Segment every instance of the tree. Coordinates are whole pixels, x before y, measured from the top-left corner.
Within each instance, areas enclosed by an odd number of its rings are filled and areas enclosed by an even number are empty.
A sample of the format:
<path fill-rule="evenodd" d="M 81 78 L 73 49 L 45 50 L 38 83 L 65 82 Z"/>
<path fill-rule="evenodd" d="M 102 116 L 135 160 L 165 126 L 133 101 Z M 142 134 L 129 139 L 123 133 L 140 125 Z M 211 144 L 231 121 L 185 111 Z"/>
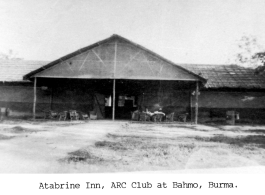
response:
<path fill-rule="evenodd" d="M 253 55 L 252 58 L 258 61 L 260 66 L 265 66 L 265 51 L 261 52 L 258 52 Z"/>
<path fill-rule="evenodd" d="M 18 54 L 14 52 L 14 51 L 10 49 L 10 50 L 7 51 L 9 52 L 0 52 L 0 59 L 5 60 L 21 60 L 22 58 L 17 57 Z"/>
<path fill-rule="evenodd" d="M 255 73 L 261 75 L 265 75 L 265 52 L 259 52 L 253 55 L 253 59 L 255 59 L 259 62 L 259 66 L 256 68 Z"/>
<path fill-rule="evenodd" d="M 256 37 L 252 36 L 243 36 L 238 42 L 237 44 L 238 52 L 235 56 L 235 59 L 232 61 L 235 63 L 242 66 L 253 68 L 255 68 L 263 64 L 264 64 L 265 56 L 264 54 L 263 56 L 265 50 L 263 48 L 258 42 Z"/>

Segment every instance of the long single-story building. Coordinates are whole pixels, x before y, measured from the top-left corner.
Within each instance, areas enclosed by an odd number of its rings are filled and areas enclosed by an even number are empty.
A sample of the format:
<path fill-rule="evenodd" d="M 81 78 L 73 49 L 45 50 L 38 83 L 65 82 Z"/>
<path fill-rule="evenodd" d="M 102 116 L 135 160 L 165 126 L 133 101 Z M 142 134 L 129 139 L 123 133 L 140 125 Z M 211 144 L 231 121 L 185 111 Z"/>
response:
<path fill-rule="evenodd" d="M 199 97 L 199 117 L 201 122 L 209 121 L 226 120 L 226 111 L 235 111 L 239 113 L 239 122 L 250 123 L 260 123 L 265 122 L 265 77 L 257 74 L 255 69 L 242 67 L 237 65 L 192 65 L 181 65 L 185 68 L 207 79 L 207 82 L 201 90 Z"/>
<path fill-rule="evenodd" d="M 262 121 L 265 116 L 265 76 L 255 74 L 255 70 L 233 65 L 206 65 L 176 64 L 145 48 L 118 35 L 114 35 L 109 38 L 74 52 L 52 62 L 44 62 L 17 60 L 0 61 L 1 70 L 0 97 L 0 107 L 9 108 L 9 115 L 15 117 L 41 117 L 44 111 L 51 110 L 58 112 L 66 110 L 76 110 L 86 113 L 93 111 L 97 113 L 99 119 L 130 119 L 132 111 L 140 108 L 154 111 L 160 108 L 165 112 L 188 113 L 188 118 L 194 122 L 201 122 L 221 120 L 225 120 L 227 111 L 233 110 L 239 112 L 241 121 Z"/>

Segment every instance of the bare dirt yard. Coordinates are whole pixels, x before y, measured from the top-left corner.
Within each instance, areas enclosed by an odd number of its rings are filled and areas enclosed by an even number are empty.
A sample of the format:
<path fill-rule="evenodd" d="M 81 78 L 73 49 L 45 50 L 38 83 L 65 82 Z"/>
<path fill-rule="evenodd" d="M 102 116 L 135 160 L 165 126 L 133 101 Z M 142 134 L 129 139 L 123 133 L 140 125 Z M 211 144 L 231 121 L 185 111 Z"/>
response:
<path fill-rule="evenodd" d="M 160 123 L 134 123 L 123 121 L 118 121 L 114 122 L 110 121 L 67 122 L 49 121 L 12 121 L 8 120 L 0 123 L 0 173 L 62 173 L 121 172 L 150 171 L 163 171 L 168 172 L 177 171 L 182 172 L 196 170 L 204 174 L 208 170 L 217 170 L 221 172 L 224 170 L 254 170 L 265 173 L 265 126 L 236 126 L 198 125 L 175 123 L 170 123 L 166 124 Z"/>

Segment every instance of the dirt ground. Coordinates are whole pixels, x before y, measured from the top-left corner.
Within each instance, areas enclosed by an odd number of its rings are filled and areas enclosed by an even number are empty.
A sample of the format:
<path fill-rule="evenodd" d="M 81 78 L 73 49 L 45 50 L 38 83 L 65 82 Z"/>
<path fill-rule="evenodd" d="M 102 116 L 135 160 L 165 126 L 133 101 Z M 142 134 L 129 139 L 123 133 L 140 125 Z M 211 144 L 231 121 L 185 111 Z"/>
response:
<path fill-rule="evenodd" d="M 72 173 L 111 172 L 129 172 L 142 171 L 151 172 L 156 171 L 170 172 L 174 171 L 179 172 L 192 172 L 196 170 L 201 173 L 206 173 L 210 170 L 215 170 L 221 173 L 227 170 L 238 172 L 247 171 L 251 173 L 253 171 L 265 173 L 265 126 L 237 126 L 197 125 L 178 123 L 170 123 L 166 124 L 158 123 L 134 123 L 123 121 L 77 121 L 73 122 L 43 121 L 8 121 L 0 122 L 0 173 Z"/>

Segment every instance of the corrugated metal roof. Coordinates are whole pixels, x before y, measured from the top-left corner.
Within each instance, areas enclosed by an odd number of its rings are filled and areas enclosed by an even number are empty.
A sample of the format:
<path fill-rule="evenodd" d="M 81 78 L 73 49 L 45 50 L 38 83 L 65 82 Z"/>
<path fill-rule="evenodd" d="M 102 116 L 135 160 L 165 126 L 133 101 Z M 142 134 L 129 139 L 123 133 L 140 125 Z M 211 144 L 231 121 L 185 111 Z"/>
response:
<path fill-rule="evenodd" d="M 255 73 L 255 69 L 247 68 L 236 65 L 205 65 L 197 64 L 199 65 L 193 64 L 177 64 L 201 76 L 206 79 L 207 79 L 207 83 L 205 85 L 206 88 L 235 88 L 254 89 L 252 88 L 259 89 L 265 89 L 265 78 L 262 76 Z"/>
<path fill-rule="evenodd" d="M 22 60 L 0 60 L 0 81 L 11 82 L 22 82 L 23 80 L 23 76 L 28 73 L 48 63 L 49 62 L 41 61 Z"/>

